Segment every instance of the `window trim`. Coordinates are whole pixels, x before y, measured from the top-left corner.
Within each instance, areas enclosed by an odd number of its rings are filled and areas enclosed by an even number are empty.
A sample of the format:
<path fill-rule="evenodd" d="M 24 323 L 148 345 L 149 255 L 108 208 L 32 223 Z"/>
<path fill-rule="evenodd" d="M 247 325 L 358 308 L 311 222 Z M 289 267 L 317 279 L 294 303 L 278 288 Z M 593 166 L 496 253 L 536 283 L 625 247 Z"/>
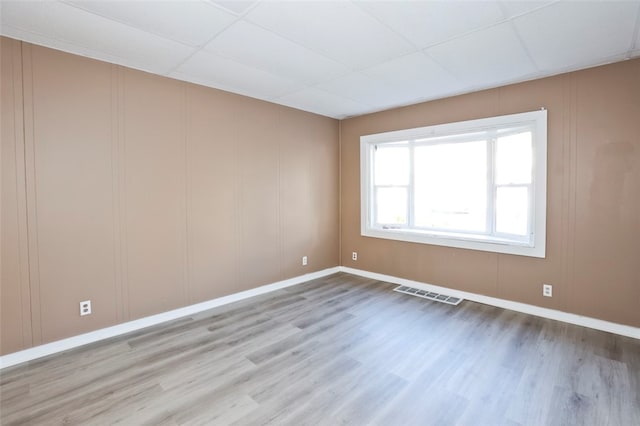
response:
<path fill-rule="evenodd" d="M 546 257 L 546 199 L 547 177 L 547 113 L 546 108 L 536 111 L 442 124 L 361 136 L 360 141 L 361 197 L 361 236 L 418 243 L 510 254 L 542 258 Z M 371 225 L 373 195 L 372 145 L 378 144 L 452 135 L 465 132 L 480 131 L 512 125 L 532 125 L 534 130 L 533 139 L 533 177 L 530 194 L 531 198 L 531 243 L 500 240 L 499 236 L 490 238 L 475 234 L 452 233 L 431 230 L 401 229 L 381 229 Z M 490 220 L 496 220 L 494 215 Z"/>

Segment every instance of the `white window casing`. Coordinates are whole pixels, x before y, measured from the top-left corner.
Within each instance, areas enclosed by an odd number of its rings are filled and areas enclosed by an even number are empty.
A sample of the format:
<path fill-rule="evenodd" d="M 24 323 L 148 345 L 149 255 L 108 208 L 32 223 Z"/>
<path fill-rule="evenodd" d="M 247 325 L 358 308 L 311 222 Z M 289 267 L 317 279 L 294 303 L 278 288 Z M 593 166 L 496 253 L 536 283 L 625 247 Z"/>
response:
<path fill-rule="evenodd" d="M 536 111 L 360 136 L 361 170 L 361 232 L 362 236 L 542 258 L 546 255 L 546 174 L 547 152 L 547 110 Z M 471 170 L 468 177 L 454 178 L 449 187 L 465 184 L 464 179 L 471 185 L 465 192 L 480 200 L 475 208 L 476 216 L 485 220 L 476 220 L 475 229 L 470 225 L 449 228 L 445 226 L 424 225 L 424 205 L 430 198 L 417 190 L 416 173 L 420 173 L 422 185 L 427 181 L 432 191 L 438 185 L 423 176 L 429 160 L 439 159 L 434 152 L 448 149 L 450 153 L 440 154 L 445 158 L 454 158 L 452 152 L 465 154 L 466 161 L 472 161 L 482 175 L 482 179 L 475 179 Z M 518 134 L 531 139 L 530 165 L 531 169 L 530 180 L 500 182 L 498 175 L 526 169 L 509 169 L 503 158 L 501 165 L 496 165 L 498 144 L 508 152 L 510 135 L 517 139 Z M 498 226 L 497 218 L 510 212 L 518 218 L 524 216 L 527 224 L 521 226 L 522 232 L 506 232 Z M 393 155 L 388 155 L 394 147 L 399 154 L 407 153 L 406 170 L 397 166 L 406 160 L 397 155 L 395 168 L 375 164 L 376 150 L 380 149 L 379 161 L 383 162 L 383 153 L 393 160 Z M 455 212 L 440 209 L 442 217 L 467 219 L 472 224 L 474 213 L 469 211 Z M 375 203 L 384 204 L 387 212 L 396 213 L 396 223 L 389 216 L 377 217 L 381 210 Z M 387 173 L 378 179 L 373 175 L 375 167 Z M 486 179 L 486 190 L 473 190 L 473 185 L 478 186 Z M 511 201 L 500 205 L 500 196 Z M 482 148 L 487 157 L 478 155 Z M 416 205 L 416 198 L 420 198 L 422 204 Z M 514 207 L 519 210 L 521 214 L 513 213 Z M 417 210 L 423 211 L 423 215 L 416 215 Z M 433 205 L 430 214 L 435 217 Z M 416 165 L 419 157 L 424 161 Z M 447 164 L 437 163 L 446 168 Z M 451 165 L 461 167 L 461 163 Z"/>

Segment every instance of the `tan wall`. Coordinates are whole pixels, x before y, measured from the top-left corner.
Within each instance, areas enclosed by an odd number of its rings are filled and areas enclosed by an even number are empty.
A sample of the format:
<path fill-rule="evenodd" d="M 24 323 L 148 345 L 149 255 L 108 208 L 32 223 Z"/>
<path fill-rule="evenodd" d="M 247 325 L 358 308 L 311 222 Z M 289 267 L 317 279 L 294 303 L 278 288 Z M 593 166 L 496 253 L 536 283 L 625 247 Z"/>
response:
<path fill-rule="evenodd" d="M 348 266 L 515 301 L 527 303 L 640 327 L 640 58 L 606 66 L 349 119 L 341 122 L 341 264 Z M 360 237 L 359 136 L 367 134 L 534 110 L 548 108 L 547 257 L 541 259 Z M 554 285 L 554 298 L 542 298 L 542 282 Z M 360 253 L 357 261 L 351 261 L 351 251 Z"/>
<path fill-rule="evenodd" d="M 7 353 L 337 265 L 338 261 L 338 122 L 331 119 L 20 42 L 2 37 L 2 264 L 0 354 Z M 89 298 L 93 302 L 93 315 L 80 318 L 78 303 Z M 300 265 L 303 254 L 310 258 L 307 268 Z"/>
<path fill-rule="evenodd" d="M 267 103 L 7 39 L 1 37 L 1 215 L 0 355 L 339 264 L 633 325 L 640 325 L 640 59 L 554 77 L 344 120 L 339 134 L 337 121 Z M 540 259 L 360 237 L 359 232 L 359 136 L 365 134 L 533 110 L 543 106 L 549 109 L 547 258 Z M 78 314 L 78 301 L 92 299 L 94 314 L 81 318 Z M 541 282 L 554 284 L 554 298 L 541 297 Z M 309 255 L 309 267 L 300 266 L 301 255 Z M 350 261 L 353 250 L 360 252 L 358 262 Z M 342 239 L 338 244 L 338 220 Z"/>

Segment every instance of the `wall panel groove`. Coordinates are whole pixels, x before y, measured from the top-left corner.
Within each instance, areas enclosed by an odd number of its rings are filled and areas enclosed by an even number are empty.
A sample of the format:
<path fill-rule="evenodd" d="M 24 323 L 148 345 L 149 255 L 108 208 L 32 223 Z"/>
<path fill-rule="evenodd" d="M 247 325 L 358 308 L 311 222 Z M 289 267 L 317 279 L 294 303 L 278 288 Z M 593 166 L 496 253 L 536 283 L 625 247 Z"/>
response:
<path fill-rule="evenodd" d="M 183 160 L 184 166 L 184 186 L 185 196 L 184 217 L 183 215 L 185 241 L 184 246 L 184 282 L 185 300 L 189 303 L 193 303 L 193 298 L 191 290 L 191 267 L 190 244 L 190 228 L 189 221 L 192 197 L 191 190 L 191 175 L 189 171 L 189 146 L 190 128 L 188 124 L 188 119 L 191 109 L 188 94 L 188 87 L 183 84 L 183 118 L 184 138 L 183 142 L 184 150 L 184 156 Z"/>
<path fill-rule="evenodd" d="M 14 89 L 14 108 L 15 148 L 16 156 L 15 161 L 17 174 L 16 178 L 17 212 L 18 217 L 17 228 L 19 239 L 18 251 L 20 267 L 20 293 L 23 328 L 23 347 L 29 347 L 33 345 L 32 335 L 31 290 L 30 291 L 29 268 L 27 214 L 26 181 L 25 146 L 24 133 L 24 89 L 22 49 L 22 42 L 14 42 L 13 47 L 13 77 L 17 90 Z"/>
<path fill-rule="evenodd" d="M 0 179 L 0 313 L 0 354 L 27 348 L 33 346 L 29 278 L 28 238 L 26 218 L 25 151 L 24 140 L 22 59 L 21 42 L 6 39 L 0 39 L 0 46 L 2 50 L 1 75 L 0 87 L 2 95 L 0 107 L 1 114 Z"/>
<path fill-rule="evenodd" d="M 25 160 L 26 215 L 27 221 L 29 280 L 31 308 L 32 340 L 34 346 L 43 343 L 42 335 L 39 258 L 38 247 L 37 212 L 37 194 L 34 141 L 33 80 L 32 45 L 25 43 L 21 43 L 22 47 L 23 81 L 24 132 Z"/>
<path fill-rule="evenodd" d="M 30 232 L 34 234 L 33 242 L 37 271 L 37 286 L 40 300 L 39 307 L 42 342 L 50 342 L 67 336 L 68 329 L 76 329 L 81 332 L 115 324 L 118 320 L 115 269 L 115 224 L 113 212 L 113 143 L 112 66 L 106 63 L 60 53 L 36 46 L 30 46 L 30 70 L 27 74 L 30 79 L 30 112 L 26 117 L 27 128 L 33 128 L 32 135 L 27 137 L 32 181 L 30 185 Z M 79 301 L 92 300 L 93 310 L 92 316 L 79 319 Z"/>
<path fill-rule="evenodd" d="M 119 68 L 115 65 L 111 65 L 111 139 L 112 155 L 111 159 L 112 173 L 112 203 L 113 211 L 112 215 L 114 223 L 113 231 L 114 245 L 114 278 L 117 322 L 126 321 L 124 305 L 123 271 L 122 262 L 122 233 L 120 207 L 121 196 L 119 185 L 120 167 L 121 163 L 120 158 L 119 105 Z"/>
<path fill-rule="evenodd" d="M 123 319 L 127 321 L 132 319 L 130 308 L 130 296 L 129 277 L 127 235 L 126 230 L 126 222 L 127 200 L 125 195 L 127 190 L 126 182 L 127 172 L 125 165 L 126 143 L 124 132 L 124 119 L 125 115 L 124 100 L 124 70 L 121 66 L 116 66 L 116 73 L 117 77 L 115 86 L 116 92 L 116 125 L 118 153 L 117 161 L 118 167 L 118 173 L 117 177 L 118 185 L 117 198 L 118 208 L 119 262 L 121 273 L 121 300 L 123 315 Z"/>
<path fill-rule="evenodd" d="M 182 83 L 136 71 L 125 69 L 123 74 L 124 94 L 124 116 L 123 127 L 125 142 L 125 180 L 127 252 L 130 313 L 134 319 L 176 308 L 185 304 L 185 226 L 184 122 L 183 118 L 184 100 Z"/>

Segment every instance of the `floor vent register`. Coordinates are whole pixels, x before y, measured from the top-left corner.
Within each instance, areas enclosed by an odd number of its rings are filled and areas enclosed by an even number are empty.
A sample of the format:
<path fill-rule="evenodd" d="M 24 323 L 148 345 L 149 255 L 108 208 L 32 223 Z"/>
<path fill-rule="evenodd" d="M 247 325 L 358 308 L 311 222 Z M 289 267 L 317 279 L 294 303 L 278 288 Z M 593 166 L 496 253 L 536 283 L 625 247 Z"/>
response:
<path fill-rule="evenodd" d="M 463 301 L 464 299 L 458 297 L 450 296 L 446 295 L 414 288 L 407 286 L 399 286 L 394 289 L 394 291 L 423 298 L 440 302 L 452 305 L 457 305 Z"/>

